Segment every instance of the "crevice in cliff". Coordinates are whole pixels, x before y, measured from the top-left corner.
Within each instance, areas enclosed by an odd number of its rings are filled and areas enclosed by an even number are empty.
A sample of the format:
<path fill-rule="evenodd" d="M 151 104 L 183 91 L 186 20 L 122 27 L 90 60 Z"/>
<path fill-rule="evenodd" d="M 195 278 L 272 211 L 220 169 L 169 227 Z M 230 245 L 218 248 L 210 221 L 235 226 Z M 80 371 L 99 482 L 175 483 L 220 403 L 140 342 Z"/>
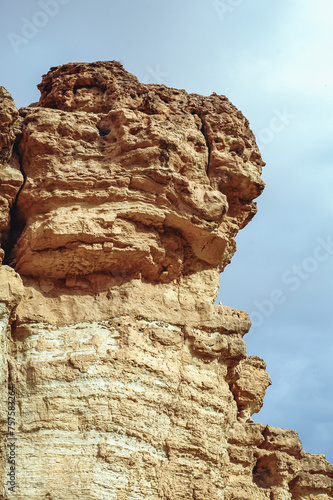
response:
<path fill-rule="evenodd" d="M 201 118 L 202 122 L 201 132 L 203 135 L 205 139 L 207 147 L 208 153 L 207 169 L 206 170 L 207 175 L 208 175 L 210 163 L 211 153 L 211 145 L 207 135 L 206 126 L 203 118 Z"/>
<path fill-rule="evenodd" d="M 167 441 L 163 444 L 162 449 L 164 452 L 167 459 L 168 460 L 170 460 L 170 447 Z"/>
<path fill-rule="evenodd" d="M 160 157 L 160 164 L 163 169 L 168 169 L 169 167 L 169 159 L 170 155 L 169 150 L 169 146 L 168 142 L 163 140 L 160 147 L 161 148 Z"/>
<path fill-rule="evenodd" d="M 7 387 L 10 387 L 12 384 L 12 374 L 11 376 L 12 370 L 12 365 L 8 359 L 7 362 Z"/>
<path fill-rule="evenodd" d="M 196 112 L 192 112 L 192 114 L 195 114 L 200 118 L 201 122 L 201 126 L 200 131 L 202 134 L 204 138 L 206 144 L 208 155 L 206 171 L 207 175 L 209 170 L 211 155 L 212 145 L 207 132 L 207 125 L 203 114 Z"/>
<path fill-rule="evenodd" d="M 22 174 L 23 178 L 23 182 L 17 193 L 9 212 L 10 220 L 10 227 L 8 233 L 1 235 L 1 246 L 5 253 L 3 264 L 11 266 L 12 260 L 12 252 L 25 227 L 25 221 L 22 215 L 19 211 L 17 205 L 19 196 L 26 183 L 26 177 L 23 168 L 22 163 L 22 159 L 18 151 L 17 143 L 14 147 L 14 151 L 17 155 L 19 160 L 20 170 Z"/>

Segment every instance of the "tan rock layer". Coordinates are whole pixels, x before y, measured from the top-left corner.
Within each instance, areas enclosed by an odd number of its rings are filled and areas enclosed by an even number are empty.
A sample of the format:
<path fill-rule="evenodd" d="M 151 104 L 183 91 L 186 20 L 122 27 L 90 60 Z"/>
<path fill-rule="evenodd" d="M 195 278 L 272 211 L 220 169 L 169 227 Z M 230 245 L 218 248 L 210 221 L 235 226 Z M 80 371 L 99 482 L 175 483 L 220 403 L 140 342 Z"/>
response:
<path fill-rule="evenodd" d="M 115 62 L 69 64 L 51 69 L 40 84 L 41 102 L 18 111 L 6 90 L 0 92 L 0 129 L 2 221 L 7 259 L 16 270 L 4 265 L 0 269 L 0 362 L 1 402 L 7 401 L 7 383 L 14 384 L 16 393 L 16 422 L 15 493 L 11 492 L 6 481 L 10 472 L 6 405 L 0 407 L 0 476 L 4 479 L 0 499 L 63 500 L 81 499 L 134 500 L 321 499 L 333 498 L 333 470 L 323 457 L 305 453 L 295 432 L 252 423 L 250 416 L 260 410 L 269 381 L 265 362 L 256 356 L 247 357 L 243 337 L 251 327 L 247 313 L 214 303 L 219 285 L 219 272 L 228 264 L 235 250 L 234 237 L 256 212 L 254 200 L 262 190 L 261 169 L 263 162 L 246 119 L 224 96 L 205 97 L 158 85 L 144 85 Z M 25 177 L 22 189 L 21 167 Z"/>

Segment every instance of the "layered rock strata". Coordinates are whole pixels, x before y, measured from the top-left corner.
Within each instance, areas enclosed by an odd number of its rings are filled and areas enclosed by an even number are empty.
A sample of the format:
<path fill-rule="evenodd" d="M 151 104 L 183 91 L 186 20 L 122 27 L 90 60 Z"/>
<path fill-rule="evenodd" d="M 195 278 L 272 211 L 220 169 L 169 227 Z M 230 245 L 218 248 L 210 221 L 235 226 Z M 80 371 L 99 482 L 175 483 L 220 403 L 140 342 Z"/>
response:
<path fill-rule="evenodd" d="M 247 313 L 214 303 L 219 285 L 219 275 L 234 254 L 236 233 L 249 222 L 257 210 L 254 200 L 264 188 L 260 176 L 263 162 L 246 119 L 223 95 L 205 97 L 158 85 L 143 85 L 116 62 L 69 64 L 51 69 L 40 85 L 41 101 L 18 111 L 6 90 L 0 92 L 0 177 L 0 224 L 5 260 L 0 269 L 1 340 L 0 353 L 1 402 L 7 400 L 7 384 L 16 389 L 15 491 L 10 490 L 7 406 L 1 405 L 0 475 L 4 479 L 0 499 L 158 499 L 173 500 L 316 499 L 333 498 L 333 468 L 323 457 L 305 453 L 295 432 L 252 423 L 251 415 L 259 411 L 270 380 L 263 359 L 247 355 L 243 337 L 251 327 Z"/>

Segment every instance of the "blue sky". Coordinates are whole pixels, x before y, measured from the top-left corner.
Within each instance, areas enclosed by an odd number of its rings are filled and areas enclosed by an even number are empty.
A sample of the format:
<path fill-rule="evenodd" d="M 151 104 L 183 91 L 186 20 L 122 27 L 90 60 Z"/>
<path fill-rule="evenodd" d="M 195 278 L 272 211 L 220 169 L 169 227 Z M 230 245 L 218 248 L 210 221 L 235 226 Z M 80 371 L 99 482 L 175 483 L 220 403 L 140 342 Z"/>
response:
<path fill-rule="evenodd" d="M 247 310 L 253 319 L 253 327 L 247 336 L 248 352 L 265 358 L 273 384 L 267 391 L 263 410 L 254 419 L 259 422 L 294 429 L 299 433 L 304 449 L 312 453 L 323 453 L 333 462 L 332 334 L 333 256 L 332 202 L 333 180 L 332 158 L 333 44 L 331 24 L 333 9 L 332 0 L 282 0 L 278 2 L 234 0 L 95 0 L 9 0 L 1 6 L 0 41 L 1 58 L 0 83 L 12 93 L 18 107 L 27 105 L 40 99 L 36 86 L 51 66 L 76 61 L 120 60 L 125 68 L 146 83 L 156 82 L 206 95 L 214 92 L 226 95 L 249 119 L 267 165 L 262 174 L 267 187 L 258 201 L 258 215 L 237 237 L 238 250 L 231 263 L 222 275 L 218 300 L 229 306 Z"/>

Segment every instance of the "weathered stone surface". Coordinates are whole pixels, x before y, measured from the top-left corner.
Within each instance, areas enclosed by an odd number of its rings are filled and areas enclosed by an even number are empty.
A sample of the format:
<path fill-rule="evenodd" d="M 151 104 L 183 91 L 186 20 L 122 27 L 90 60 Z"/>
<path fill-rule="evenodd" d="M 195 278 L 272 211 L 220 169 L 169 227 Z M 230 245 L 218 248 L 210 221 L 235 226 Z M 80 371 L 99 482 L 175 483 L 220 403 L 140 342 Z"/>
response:
<path fill-rule="evenodd" d="M 246 419 L 255 413 L 259 412 L 263 404 L 264 397 L 267 389 L 271 383 L 270 377 L 266 372 L 266 363 L 260 358 L 256 356 L 250 356 L 240 362 L 231 372 L 231 377 L 228 379 L 230 387 L 238 406 L 240 416 Z"/>
<path fill-rule="evenodd" d="M 316 499 L 333 498 L 333 466 L 326 461 L 324 455 L 311 455 L 303 451 L 301 443 L 295 431 L 275 428 L 249 422 L 238 422 L 229 431 L 229 445 L 223 469 L 227 476 L 225 498 L 230 499 L 252 498 L 287 499 Z"/>
<path fill-rule="evenodd" d="M 254 199 L 264 187 L 260 177 L 262 162 L 247 121 L 224 96 L 204 97 L 156 85 L 142 85 L 115 63 L 97 63 L 93 65 L 81 65 L 79 74 L 75 64 L 55 69 L 46 76 L 40 86 L 42 96 L 40 106 L 20 111 L 24 118 L 23 135 L 19 146 L 26 183 L 17 203 L 26 226 L 16 250 L 16 268 L 21 274 L 33 276 L 49 276 L 55 278 L 111 272 L 158 282 L 169 282 L 205 269 L 223 270 L 235 250 L 234 237 L 255 213 Z"/>
<path fill-rule="evenodd" d="M 250 416 L 260 410 L 269 381 L 264 361 L 255 356 L 247 357 L 243 337 L 251 327 L 247 313 L 214 303 L 219 285 L 219 275 L 234 254 L 236 233 L 256 214 L 255 199 L 264 188 L 260 175 L 263 162 L 246 119 L 224 96 L 205 97 L 158 85 L 143 85 L 114 61 L 89 64 L 70 64 L 51 69 L 42 79 L 40 103 L 17 111 L 5 90 L 1 102 L 6 115 L 0 138 L 7 166 L 16 139 L 15 157 L 24 174 L 24 182 L 10 173 L 2 191 L 8 199 L 5 230 L 10 231 L 6 246 L 7 260 L 15 270 L 4 265 L 0 269 L 0 302 L 3 325 L 0 345 L 2 401 L 6 400 L 7 382 L 14 384 L 17 398 L 16 489 L 13 495 L 6 484 L 0 491 L 0 498 L 69 500 L 74 499 L 196 499 L 309 499 L 332 498 L 333 470 L 323 457 L 306 455 L 295 432 L 252 423 Z M 1 407 L 0 475 L 5 478 L 9 468 L 5 419 L 6 407 Z"/>
<path fill-rule="evenodd" d="M 2 432 L 7 430 L 4 426 L 7 421 L 7 412 L 3 402 L 7 400 L 7 396 L 8 366 L 7 362 L 10 349 L 9 345 L 11 341 L 11 333 L 10 326 L 14 321 L 16 319 L 15 310 L 22 297 L 24 290 L 22 281 L 17 273 L 11 268 L 7 266 L 1 266 L 0 269 L 0 396 L 1 400 L 0 411 L 0 426 Z"/>
<path fill-rule="evenodd" d="M 22 297 L 24 290 L 22 281 L 18 274 L 10 267 L 3 265 L 0 268 L 0 479 L 0 498 L 3 498 L 5 478 L 8 471 L 8 465 L 7 461 L 8 453 L 7 443 L 8 421 L 8 407 L 7 403 L 8 397 L 8 387 L 10 382 L 10 377 L 9 373 L 12 362 L 11 352 L 13 351 L 13 340 L 11 334 L 11 326 L 16 319 L 15 310 Z"/>
<path fill-rule="evenodd" d="M 19 156 L 13 152 L 13 148 L 16 137 L 20 134 L 21 120 L 17 109 L 9 93 L 2 87 L 0 87 L 0 234 L 1 238 L 0 253 L 0 264 L 3 260 L 4 256 L 4 251 L 2 247 L 8 247 L 8 234 L 10 230 L 10 210 L 18 192 L 23 183 L 23 176 L 20 170 Z"/>

